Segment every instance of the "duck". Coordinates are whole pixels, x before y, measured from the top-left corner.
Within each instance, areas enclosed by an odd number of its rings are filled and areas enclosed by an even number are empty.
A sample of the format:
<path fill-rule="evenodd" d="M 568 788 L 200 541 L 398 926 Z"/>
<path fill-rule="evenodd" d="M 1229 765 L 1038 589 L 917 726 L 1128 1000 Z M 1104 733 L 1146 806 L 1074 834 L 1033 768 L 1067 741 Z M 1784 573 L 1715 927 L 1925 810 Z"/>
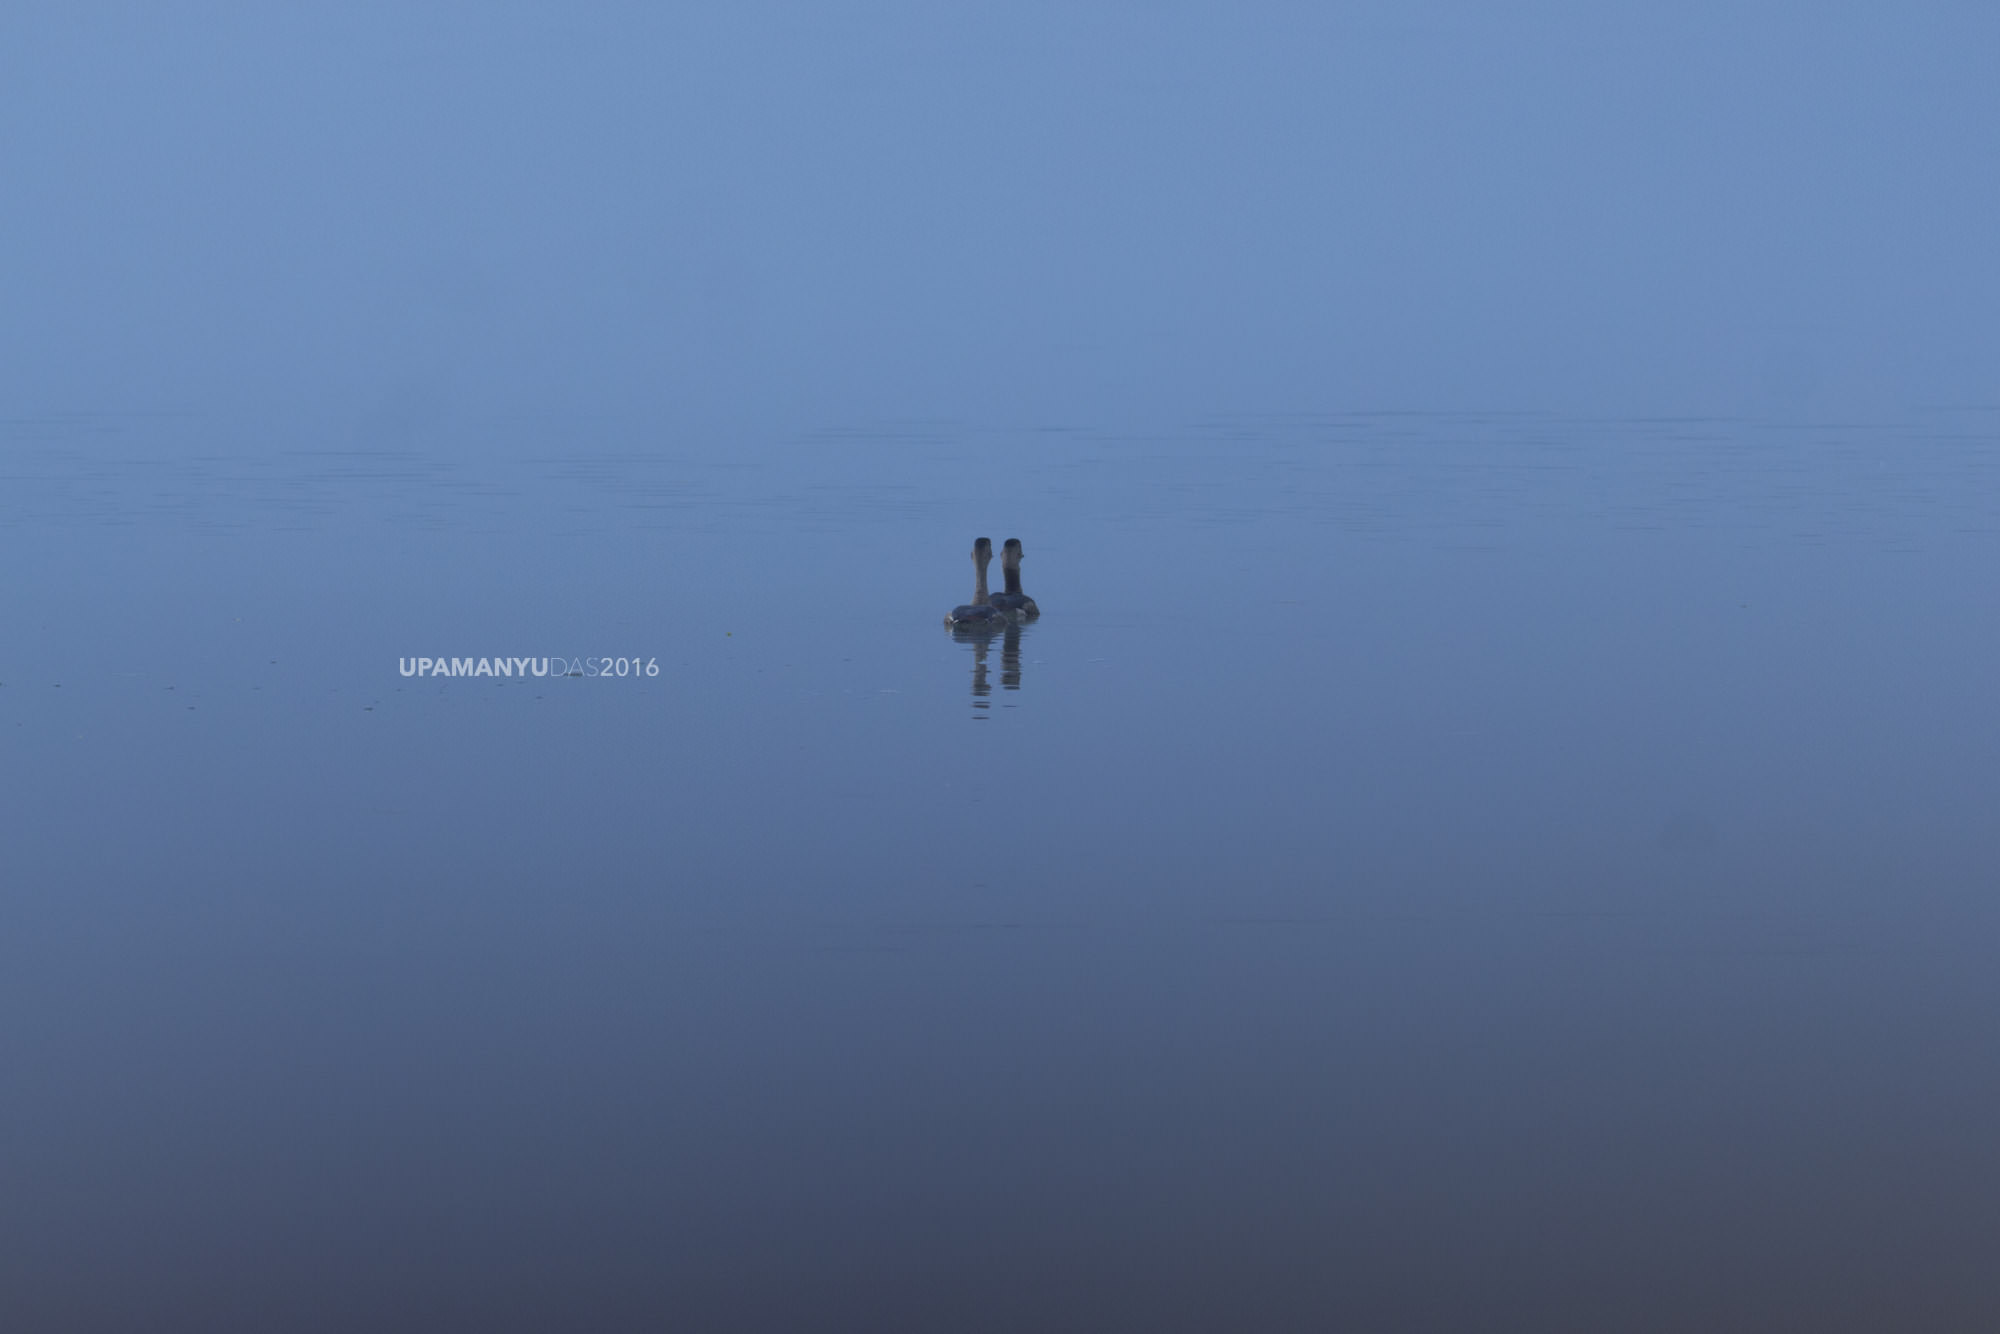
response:
<path fill-rule="evenodd" d="M 984 626 L 997 627 L 1005 622 L 1006 617 L 992 602 L 987 586 L 987 569 L 992 557 L 992 545 L 989 538 L 980 537 L 975 540 L 971 553 L 976 572 L 974 596 L 970 603 L 955 607 L 944 618 L 945 627 L 956 629 Z"/>
<path fill-rule="evenodd" d="M 1039 616 L 1039 609 L 1034 600 L 1023 592 L 1021 584 L 1020 563 L 1024 554 L 1022 544 L 1018 538 L 1009 538 L 1004 544 L 1002 562 L 1005 584 L 1004 591 L 991 595 L 990 602 L 1002 611 L 1023 619 L 1033 619 Z"/>

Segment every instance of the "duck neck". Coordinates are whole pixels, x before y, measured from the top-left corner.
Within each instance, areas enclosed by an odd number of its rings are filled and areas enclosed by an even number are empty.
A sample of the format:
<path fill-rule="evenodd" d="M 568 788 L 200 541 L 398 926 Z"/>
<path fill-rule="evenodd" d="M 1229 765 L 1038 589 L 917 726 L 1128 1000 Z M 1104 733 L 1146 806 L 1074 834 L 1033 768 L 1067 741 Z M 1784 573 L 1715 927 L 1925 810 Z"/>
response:
<path fill-rule="evenodd" d="M 1003 562 L 1004 591 L 1009 594 L 1020 594 L 1022 591 L 1019 564 L 1012 562 Z"/>
<path fill-rule="evenodd" d="M 990 601 L 987 579 L 988 558 L 976 561 L 976 573 L 975 590 L 972 605 L 977 606 L 989 605 Z"/>

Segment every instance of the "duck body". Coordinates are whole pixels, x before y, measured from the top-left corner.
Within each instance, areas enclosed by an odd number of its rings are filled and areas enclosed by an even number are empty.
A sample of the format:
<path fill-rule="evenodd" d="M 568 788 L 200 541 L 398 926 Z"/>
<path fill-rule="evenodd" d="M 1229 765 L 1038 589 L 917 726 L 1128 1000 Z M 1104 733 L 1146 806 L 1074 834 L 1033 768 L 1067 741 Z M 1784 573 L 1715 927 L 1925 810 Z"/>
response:
<path fill-rule="evenodd" d="M 1002 592 L 992 595 L 992 605 L 1004 613 L 1026 619 L 1032 619 L 1039 616 L 1039 608 L 1033 599 L 1020 592 Z"/>
<path fill-rule="evenodd" d="M 1002 609 L 990 603 L 983 605 L 965 604 L 951 610 L 943 620 L 947 627 L 955 629 L 983 626 L 998 627 L 1004 624 L 1007 618 Z"/>

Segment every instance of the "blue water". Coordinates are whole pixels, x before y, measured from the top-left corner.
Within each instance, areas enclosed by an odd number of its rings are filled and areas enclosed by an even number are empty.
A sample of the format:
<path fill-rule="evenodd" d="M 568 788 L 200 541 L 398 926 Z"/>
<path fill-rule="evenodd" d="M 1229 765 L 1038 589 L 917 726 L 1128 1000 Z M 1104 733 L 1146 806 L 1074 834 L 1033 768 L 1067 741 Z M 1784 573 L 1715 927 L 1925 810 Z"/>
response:
<path fill-rule="evenodd" d="M 2000 413 L 1962 409 L 1867 423 L 1397 414 L 1237 418 L 1139 432 L 1068 423 L 856 422 L 801 436 L 676 437 L 643 420 L 531 418 L 379 430 L 246 418 L 56 416 L 0 422 L 0 1222 L 0 1301 L 16 1329 L 462 1329 L 1969 1328 L 2000 1304 L 1986 1239 L 2000 1229 L 1995 763 Z M 1021 537 L 1040 620 L 991 642 L 956 641 L 939 620 L 971 592 L 970 539 Z M 658 674 L 421 680 L 398 669 L 414 656 L 626 658 Z"/>

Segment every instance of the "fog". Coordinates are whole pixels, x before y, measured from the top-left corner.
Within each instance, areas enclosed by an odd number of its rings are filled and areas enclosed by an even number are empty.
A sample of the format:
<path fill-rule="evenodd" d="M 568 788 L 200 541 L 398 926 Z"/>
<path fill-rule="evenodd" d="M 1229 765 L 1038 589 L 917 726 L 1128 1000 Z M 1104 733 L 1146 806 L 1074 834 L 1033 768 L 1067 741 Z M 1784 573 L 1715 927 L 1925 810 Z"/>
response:
<path fill-rule="evenodd" d="M 1374 1329 L 1991 1329 L 2000 1310 L 2000 1126 L 1994 581 L 2000 562 L 2000 10 L 1963 5 L 544 6 L 13 5 L 0 28 L 0 1328 L 44 1331 Z M 1019 539 L 1040 618 L 950 633 L 976 536 Z M 414 675 L 417 656 L 563 663 L 545 675 Z"/>
<path fill-rule="evenodd" d="M 275 410 L 364 425 L 406 421 L 436 435 L 496 412 L 617 413 L 708 432 L 937 415 L 983 422 L 1171 422 L 1234 408 L 1376 407 L 1864 416 L 1989 400 L 2000 289 L 1998 16 L 1986 6 L 1464 4 L 1219 7 L 615 5 L 39 6 L 11 11 L 0 55 L 0 136 L 13 185 L 0 212 L 0 396 L 18 409 Z"/>

